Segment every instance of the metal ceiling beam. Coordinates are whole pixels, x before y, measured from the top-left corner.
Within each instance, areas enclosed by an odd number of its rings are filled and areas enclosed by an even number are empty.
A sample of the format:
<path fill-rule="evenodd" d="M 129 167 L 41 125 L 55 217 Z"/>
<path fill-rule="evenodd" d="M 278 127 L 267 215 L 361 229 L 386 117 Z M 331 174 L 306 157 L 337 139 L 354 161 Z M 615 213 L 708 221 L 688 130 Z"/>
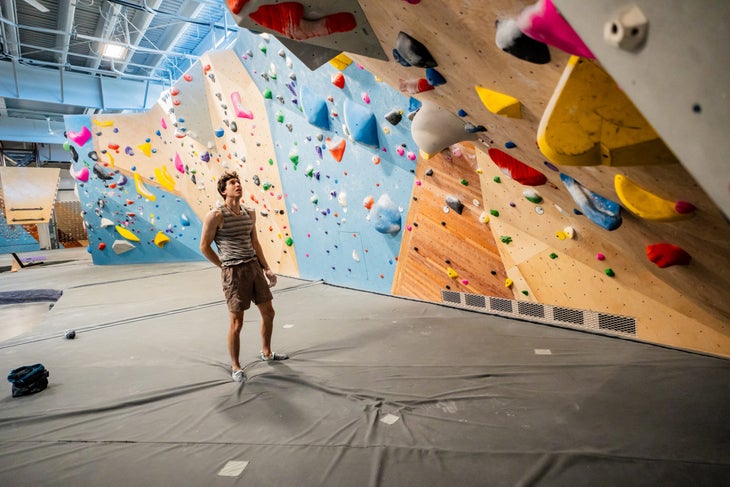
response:
<path fill-rule="evenodd" d="M 105 8 L 102 12 L 102 18 L 104 18 L 104 22 L 99 24 L 95 32 L 96 41 L 96 57 L 87 61 L 85 66 L 95 69 L 100 66 L 105 42 L 112 39 L 116 25 L 119 21 L 122 7 L 119 5 L 107 3 Z"/>
<path fill-rule="evenodd" d="M 177 23 L 173 23 L 160 40 L 158 47 L 164 51 L 172 49 L 178 42 L 185 32 L 190 26 L 189 22 L 181 28 Z M 177 13 L 177 17 L 186 18 L 195 18 L 203 8 L 203 4 L 193 0 L 186 0 Z M 153 75 L 166 59 L 166 55 L 161 55 L 158 60 L 150 70 L 148 74 Z M 192 66 L 194 61 L 190 61 Z M 180 21 L 185 23 L 185 20 Z"/>
<path fill-rule="evenodd" d="M 129 64 L 132 57 L 138 48 L 154 18 L 154 14 L 146 10 L 142 11 L 137 11 L 131 23 L 133 33 L 131 35 L 129 41 L 130 46 L 123 61 L 122 61 L 115 66 L 118 70 L 124 72 Z M 159 7 L 163 0 L 153 0 L 147 5 L 152 9 L 156 9 Z"/>
<path fill-rule="evenodd" d="M 61 2 L 59 6 L 59 15 L 57 23 L 58 30 L 62 32 L 62 34 L 58 34 L 56 40 L 56 49 L 60 52 L 57 57 L 58 62 L 63 65 L 67 63 L 70 44 L 71 34 L 73 27 L 73 21 L 76 9 L 76 2 Z"/>
<path fill-rule="evenodd" d="M 15 57 L 19 57 L 20 53 L 19 42 L 19 30 L 17 26 L 17 17 L 15 1 L 13 0 L 0 0 L 0 8 L 4 18 L 8 19 L 9 23 L 2 23 L 3 52 Z"/>

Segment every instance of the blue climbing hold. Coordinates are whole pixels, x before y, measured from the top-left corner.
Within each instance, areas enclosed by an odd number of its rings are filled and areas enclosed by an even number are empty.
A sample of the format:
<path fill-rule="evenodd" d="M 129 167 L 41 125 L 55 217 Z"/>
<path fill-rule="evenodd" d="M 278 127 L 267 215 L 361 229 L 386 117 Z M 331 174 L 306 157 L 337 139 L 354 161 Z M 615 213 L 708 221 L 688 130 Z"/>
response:
<path fill-rule="evenodd" d="M 560 173 L 561 180 L 576 203 L 585 216 L 591 221 L 609 231 L 617 229 L 621 225 L 622 221 L 620 214 L 620 205 L 588 189 L 566 174 Z"/>
<path fill-rule="evenodd" d="M 441 85 L 446 84 L 446 80 L 436 69 L 432 68 L 426 68 L 426 78 L 428 82 L 431 86 L 437 86 Z"/>
<path fill-rule="evenodd" d="M 374 148 L 379 148 L 378 131 L 378 126 L 375 116 L 371 110 L 348 99 L 344 101 L 344 117 L 350 133 L 355 141 Z"/>
<path fill-rule="evenodd" d="M 326 100 L 318 95 L 306 86 L 302 86 L 301 91 L 301 107 L 309 123 L 324 130 L 330 130 L 330 126 L 329 115 L 327 107 Z"/>
<path fill-rule="evenodd" d="M 370 220 L 376 231 L 385 234 L 395 235 L 401 230 L 401 215 L 396 205 L 387 194 L 383 194 L 373 206 L 370 215 Z"/>

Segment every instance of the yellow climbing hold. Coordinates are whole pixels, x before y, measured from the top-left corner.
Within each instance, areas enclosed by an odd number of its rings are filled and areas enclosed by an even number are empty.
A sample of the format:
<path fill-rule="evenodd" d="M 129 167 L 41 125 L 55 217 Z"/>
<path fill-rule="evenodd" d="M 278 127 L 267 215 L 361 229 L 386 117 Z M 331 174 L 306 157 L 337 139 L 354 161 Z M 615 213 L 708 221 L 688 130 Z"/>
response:
<path fill-rule="evenodd" d="M 625 176 L 617 174 L 614 180 L 615 190 L 622 204 L 629 210 L 636 215 L 647 220 L 666 222 L 687 219 L 693 216 L 694 212 L 692 211 L 680 213 L 676 210 L 677 205 L 675 202 L 664 199 L 648 191 L 634 183 Z"/>
<path fill-rule="evenodd" d="M 95 119 L 94 118 L 93 123 L 100 127 L 108 127 L 113 126 L 114 122 L 113 120 L 99 120 Z"/>
<path fill-rule="evenodd" d="M 129 230 L 119 225 L 116 225 L 116 229 L 119 234 L 124 238 L 128 240 L 136 242 L 140 242 L 140 240 L 138 236 Z"/>
<path fill-rule="evenodd" d="M 585 166 L 597 165 L 626 166 L 677 163 L 678 161 L 648 122 L 614 80 L 599 64 L 573 55 L 568 63 L 538 126 L 537 137 L 539 149 L 551 162 L 562 165 Z"/>
<path fill-rule="evenodd" d="M 111 153 L 112 152 L 107 152 L 106 155 L 107 155 L 109 159 L 109 163 L 112 168 L 114 167 L 114 158 Z"/>
<path fill-rule="evenodd" d="M 479 220 L 480 222 L 485 224 L 489 222 L 490 220 L 489 213 L 485 211 L 486 212 L 482 212 L 479 218 Z"/>
<path fill-rule="evenodd" d="M 565 240 L 567 237 L 566 233 L 563 231 L 559 231 L 555 233 L 555 235 L 556 237 L 561 240 Z"/>
<path fill-rule="evenodd" d="M 147 157 L 151 157 L 151 148 L 152 150 L 151 142 L 147 142 L 145 143 L 137 146 Z"/>
<path fill-rule="evenodd" d="M 166 166 L 162 166 L 154 169 L 155 176 L 159 184 L 169 191 L 174 191 L 175 187 L 175 180 L 172 178 L 167 170 Z"/>
<path fill-rule="evenodd" d="M 457 278 L 458 276 L 458 274 L 453 268 L 449 267 L 447 269 L 447 273 L 450 278 L 453 279 Z"/>
<path fill-rule="evenodd" d="M 337 69 L 342 71 L 348 67 L 352 63 L 352 59 L 343 53 L 342 53 L 328 61 Z"/>
<path fill-rule="evenodd" d="M 513 280 L 509 278 L 508 277 L 505 281 L 505 286 L 506 288 L 510 288 L 513 284 Z"/>
<path fill-rule="evenodd" d="M 154 242 L 157 247 L 162 248 L 170 241 L 170 239 L 164 232 L 160 231 L 155 235 Z"/>
<path fill-rule="evenodd" d="M 522 118 L 521 111 L 521 104 L 519 100 L 509 95 L 503 94 L 477 85 L 475 88 L 479 97 L 488 110 L 493 113 L 513 118 Z"/>
<path fill-rule="evenodd" d="M 138 193 L 142 196 L 151 201 L 156 201 L 156 196 L 152 193 L 145 187 L 141 177 L 139 173 L 135 173 L 134 176 L 135 186 Z"/>

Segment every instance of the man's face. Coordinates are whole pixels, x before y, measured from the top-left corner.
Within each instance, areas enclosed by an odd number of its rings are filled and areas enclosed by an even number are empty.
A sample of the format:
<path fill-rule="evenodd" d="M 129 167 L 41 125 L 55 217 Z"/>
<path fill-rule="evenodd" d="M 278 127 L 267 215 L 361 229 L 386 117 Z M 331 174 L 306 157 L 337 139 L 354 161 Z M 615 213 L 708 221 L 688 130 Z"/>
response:
<path fill-rule="evenodd" d="M 226 182 L 226 186 L 224 192 L 224 196 L 242 196 L 242 189 L 239 178 L 231 178 Z"/>

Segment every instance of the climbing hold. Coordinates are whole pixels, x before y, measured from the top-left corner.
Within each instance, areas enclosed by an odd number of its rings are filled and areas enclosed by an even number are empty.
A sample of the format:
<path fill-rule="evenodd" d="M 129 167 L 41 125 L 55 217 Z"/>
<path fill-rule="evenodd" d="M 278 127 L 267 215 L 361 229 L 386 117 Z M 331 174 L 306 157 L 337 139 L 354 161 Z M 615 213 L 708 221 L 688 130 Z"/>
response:
<path fill-rule="evenodd" d="M 151 143 L 150 142 L 146 142 L 146 143 L 138 145 L 137 148 L 139 148 L 147 157 L 151 157 L 152 151 Z"/>
<path fill-rule="evenodd" d="M 70 340 L 75 339 L 76 335 L 76 332 L 73 330 L 66 330 L 65 333 L 64 337 Z"/>
<path fill-rule="evenodd" d="M 160 231 L 155 235 L 154 242 L 157 247 L 162 248 L 170 241 L 170 239 L 164 232 Z"/>
<path fill-rule="evenodd" d="M 238 118 L 254 119 L 254 116 L 253 112 L 244 108 L 241 103 L 241 94 L 237 91 L 231 92 L 231 100 L 234 112 Z"/>
<path fill-rule="evenodd" d="M 330 130 L 330 125 L 328 109 L 325 99 L 321 98 L 312 90 L 304 84 L 301 89 L 300 100 L 301 98 L 301 107 L 308 122 L 309 123 L 323 130 Z"/>
<path fill-rule="evenodd" d="M 555 234 L 556 237 L 560 240 L 564 240 L 568 237 L 567 236 L 563 231 L 557 231 Z"/>
<path fill-rule="evenodd" d="M 605 256 L 605 255 L 601 253 L 597 253 L 596 256 L 597 260 L 602 261 L 604 261 L 606 257 Z"/>
<path fill-rule="evenodd" d="M 273 99 L 273 95 L 271 90 L 268 88 L 267 87 L 264 91 L 263 96 L 266 99 Z"/>
<path fill-rule="evenodd" d="M 457 198 L 453 196 L 450 195 L 446 197 L 446 204 L 457 213 L 460 215 L 462 214 L 464 207 L 463 203 Z"/>
<path fill-rule="evenodd" d="M 675 265 L 688 265 L 691 260 L 691 256 L 684 250 L 678 246 L 667 243 L 650 244 L 646 246 L 646 254 L 649 260 L 654 263 L 660 268 L 664 268 Z"/>
<path fill-rule="evenodd" d="M 604 273 L 609 277 L 613 277 L 615 276 L 615 272 L 610 268 L 608 268 L 604 270 Z"/>
<path fill-rule="evenodd" d="M 469 122 L 465 124 L 464 129 L 467 133 L 473 133 L 484 132 L 488 130 L 482 125 L 475 125 Z"/>
<path fill-rule="evenodd" d="M 620 205 L 613 201 L 609 200 L 586 188 L 568 175 L 561 173 L 560 176 L 561 180 L 566 187 L 581 211 L 589 220 L 607 230 L 611 231 L 616 229 L 621 225 L 622 221 L 620 214 Z"/>
<path fill-rule="evenodd" d="M 300 41 L 316 37 L 323 37 L 334 33 L 349 32 L 356 28 L 357 24 L 354 14 L 347 12 L 339 12 L 316 19 L 304 19 L 304 5 L 298 2 L 281 2 L 283 3 L 261 5 L 258 9 L 248 15 L 253 20 L 260 25 L 275 31 L 292 40 Z"/>
<path fill-rule="evenodd" d="M 413 79 L 399 79 L 399 90 L 404 93 L 415 94 L 432 90 L 435 88 L 424 78 L 415 78 Z"/>
<path fill-rule="evenodd" d="M 106 248 L 106 244 L 104 242 L 100 242 L 97 247 L 98 249 L 98 250 L 102 251 Z"/>
<path fill-rule="evenodd" d="M 571 239 L 575 238 L 575 231 L 573 227 L 571 226 L 566 226 L 563 230 L 564 235 L 565 233 L 566 238 Z"/>
<path fill-rule="evenodd" d="M 139 173 L 135 173 L 134 176 L 135 185 L 137 193 L 149 200 L 155 201 L 156 196 L 148 190 L 145 186 Z"/>
<path fill-rule="evenodd" d="M 441 85 L 446 84 L 446 80 L 436 69 L 432 68 L 426 68 L 426 78 L 429 84 L 434 87 Z"/>
<path fill-rule="evenodd" d="M 392 111 L 388 113 L 385 115 L 385 119 L 391 124 L 395 126 L 396 125 L 400 122 L 402 118 L 402 113 L 398 110 L 392 110 Z"/>
<path fill-rule="evenodd" d="M 543 199 L 535 190 L 531 189 L 527 189 L 523 191 L 523 196 L 529 201 L 533 203 L 538 204 L 543 201 Z"/>
<path fill-rule="evenodd" d="M 521 184 L 529 186 L 538 186 L 547 183 L 547 177 L 542 173 L 515 158 L 496 148 L 489 148 L 488 153 L 490 158 L 505 174 Z"/>
<path fill-rule="evenodd" d="M 363 202 L 363 206 L 368 210 L 372 209 L 374 203 L 374 199 L 373 196 L 369 195 L 364 198 Z"/>
<path fill-rule="evenodd" d="M 501 178 L 499 176 L 495 176 L 493 179 L 494 182 L 498 184 L 502 183 L 501 182 Z"/>
<path fill-rule="evenodd" d="M 469 184 L 468 180 L 467 180 L 463 178 L 460 180 L 460 184 L 462 184 L 464 186 L 468 186 Z"/>
<path fill-rule="evenodd" d="M 352 59 L 345 54 L 341 53 L 336 56 L 329 61 L 332 66 L 341 71 L 345 69 L 352 63 Z"/>
<path fill-rule="evenodd" d="M 184 165 L 181 158 L 177 152 L 176 151 L 174 158 L 174 163 L 175 167 L 179 173 L 184 174 L 185 170 Z"/>
<path fill-rule="evenodd" d="M 497 20 L 496 25 L 496 34 L 495 41 L 498 48 L 520 59 L 537 64 L 546 64 L 550 62 L 551 58 L 547 45 L 524 34 L 519 28 L 515 19 L 507 19 L 505 20 Z"/>
<path fill-rule="evenodd" d="M 110 173 L 103 168 L 97 163 L 93 165 L 93 171 L 96 176 L 100 179 L 105 180 L 110 180 L 114 178 L 114 177 L 113 173 Z"/>
<path fill-rule="evenodd" d="M 556 47 L 571 54 L 586 58 L 595 58 L 593 54 L 555 7 L 552 0 L 538 0 L 535 4 L 524 9 L 517 18 L 517 27 L 526 35 L 536 40 Z"/>
<path fill-rule="evenodd" d="M 112 249 L 114 253 L 118 255 L 127 252 L 136 248 L 134 245 L 126 240 L 115 240 L 112 245 Z M 140 241 L 138 239 L 134 241 Z"/>
<path fill-rule="evenodd" d="M 510 141 L 508 141 L 505 143 L 505 147 L 508 149 L 516 148 L 517 146 L 514 142 Z"/>
<path fill-rule="evenodd" d="M 509 236 L 500 236 L 500 241 L 503 243 L 508 244 L 512 242 L 512 238 Z"/>
<path fill-rule="evenodd" d="M 119 225 L 116 225 L 116 229 L 119 234 L 126 239 L 131 241 L 140 242 L 140 240 L 138 236 L 129 230 Z"/>
<path fill-rule="evenodd" d="M 363 106 L 346 99 L 344 103 L 344 113 L 345 123 L 349 129 L 351 136 L 355 141 L 370 147 L 379 148 L 378 129 L 377 122 L 375 116 L 372 111 Z"/>
<path fill-rule="evenodd" d="M 110 220 L 110 219 L 103 217 L 102 216 L 100 224 L 102 228 L 106 228 L 114 225 L 113 221 Z"/>
<path fill-rule="evenodd" d="M 451 267 L 447 267 L 447 274 L 451 279 L 455 279 L 458 277 L 458 273 L 452 268 Z"/>
<path fill-rule="evenodd" d="M 466 134 L 463 129 L 463 120 L 437 104 L 429 101 L 424 101 L 420 106 L 411 126 L 411 135 L 418 146 L 426 155 L 433 155 L 461 141 L 477 139 L 474 135 Z"/>
<path fill-rule="evenodd" d="M 167 170 L 166 166 L 162 166 L 154 169 L 155 177 L 159 184 L 169 191 L 175 191 L 175 180 L 171 176 Z"/>
<path fill-rule="evenodd" d="M 509 278 L 508 277 L 505 281 L 505 287 L 508 288 L 512 287 L 513 283 L 513 280 Z"/>
<path fill-rule="evenodd" d="M 180 217 L 180 222 L 182 226 L 190 226 L 190 222 L 187 216 L 183 213 Z"/>
<path fill-rule="evenodd" d="M 344 139 L 337 143 L 333 142 L 328 136 L 325 141 L 325 145 L 328 150 L 336 161 L 339 162 L 342 160 L 346 146 L 346 140 Z"/>
<path fill-rule="evenodd" d="M 88 167 L 84 166 L 78 171 L 74 171 L 72 166 L 70 169 L 71 176 L 78 180 L 82 182 L 87 182 L 89 178 L 90 175 Z"/>
<path fill-rule="evenodd" d="M 345 85 L 345 79 L 344 75 L 340 72 L 336 73 L 331 74 L 331 80 L 332 84 L 341 89 L 343 89 Z"/>
<path fill-rule="evenodd" d="M 291 237 L 287 237 L 287 239 L 285 239 L 285 244 L 290 247 L 292 246 L 294 242 L 292 238 Z"/>
<path fill-rule="evenodd" d="M 477 85 L 475 89 L 480 99 L 489 111 L 495 114 L 502 115 L 512 118 L 522 118 L 521 111 L 521 104 L 519 100 L 511 96 L 494 91 Z"/>
<path fill-rule="evenodd" d="M 412 66 L 424 68 L 432 68 L 438 65 L 431 55 L 427 48 L 420 42 L 407 34 L 403 32 L 399 32 L 395 48 L 400 56 L 406 60 Z"/>
<path fill-rule="evenodd" d="M 468 114 L 465 110 L 461 109 L 459 109 L 457 113 L 459 117 L 464 117 L 468 115 Z"/>
<path fill-rule="evenodd" d="M 492 216 L 499 217 L 499 211 L 494 209 L 490 209 L 490 213 Z"/>
<path fill-rule="evenodd" d="M 631 181 L 628 177 L 618 174 L 614 177 L 614 184 L 616 192 L 623 206 L 639 217 L 648 220 L 666 222 L 687 219 L 693 216 L 694 206 L 689 203 L 683 202 L 676 202 L 664 199 L 648 191 Z M 678 212 L 678 208 L 683 211 Z"/>
<path fill-rule="evenodd" d="M 77 132 L 73 131 L 67 131 L 67 137 L 75 143 L 80 146 L 85 145 L 87 141 L 91 138 L 92 135 L 88 127 L 83 126 L 81 131 Z"/>
<path fill-rule="evenodd" d="M 397 206 L 387 194 L 383 194 L 373 206 L 370 215 L 370 219 L 376 231 L 385 234 L 395 235 L 401 230 L 401 216 Z"/>
<path fill-rule="evenodd" d="M 550 259 L 554 259 L 558 258 L 558 255 L 555 253 L 550 253 L 549 256 Z"/>

